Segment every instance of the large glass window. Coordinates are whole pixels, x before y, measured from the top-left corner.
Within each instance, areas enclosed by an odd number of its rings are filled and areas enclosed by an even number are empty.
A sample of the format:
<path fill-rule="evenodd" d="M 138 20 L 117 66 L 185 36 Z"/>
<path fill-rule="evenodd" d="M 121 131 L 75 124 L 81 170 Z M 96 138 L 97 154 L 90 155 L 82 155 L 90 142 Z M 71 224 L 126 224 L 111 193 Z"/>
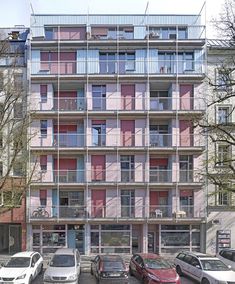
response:
<path fill-rule="evenodd" d="M 229 145 L 224 144 L 221 144 L 217 145 L 217 159 L 216 166 L 226 166 L 230 165 L 231 161 L 231 150 L 230 152 L 231 146 Z"/>
<path fill-rule="evenodd" d="M 191 155 L 180 155 L 180 162 L 179 160 L 180 168 L 180 182 L 192 182 L 193 180 L 193 156 Z"/>
<path fill-rule="evenodd" d="M 92 125 L 92 146 L 105 146 L 106 136 L 106 125 L 105 123 L 97 122 L 93 122 Z"/>
<path fill-rule="evenodd" d="M 121 182 L 129 182 L 134 181 L 134 156 L 126 156 L 124 155 L 120 157 L 121 163 Z"/>
<path fill-rule="evenodd" d="M 93 85 L 92 88 L 92 100 L 93 110 L 105 110 L 106 108 L 106 86 L 104 85 Z"/>
<path fill-rule="evenodd" d="M 220 124 L 228 124 L 230 121 L 231 116 L 229 115 L 231 114 L 230 109 L 228 106 L 219 106 L 217 109 L 217 123 Z"/>
<path fill-rule="evenodd" d="M 121 190 L 121 216 L 124 217 L 134 217 L 135 213 L 135 191 L 133 190 Z"/>

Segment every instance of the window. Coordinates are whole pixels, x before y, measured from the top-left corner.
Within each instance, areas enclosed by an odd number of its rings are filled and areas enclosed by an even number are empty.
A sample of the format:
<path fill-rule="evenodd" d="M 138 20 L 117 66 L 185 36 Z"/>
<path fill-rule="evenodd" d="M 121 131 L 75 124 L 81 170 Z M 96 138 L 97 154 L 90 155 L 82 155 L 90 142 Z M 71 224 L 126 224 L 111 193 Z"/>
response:
<path fill-rule="evenodd" d="M 41 171 L 47 171 L 47 156 L 45 155 L 41 155 L 40 158 L 40 165 Z"/>
<path fill-rule="evenodd" d="M 0 177 L 4 176 L 3 175 L 3 164 L 4 163 L 0 162 Z"/>
<path fill-rule="evenodd" d="M 129 156 L 123 156 L 125 155 L 121 156 L 121 181 L 124 182 L 129 182 L 134 181 L 134 157 L 133 155 Z"/>
<path fill-rule="evenodd" d="M 106 136 L 106 126 L 105 122 L 99 121 L 93 121 L 92 124 L 92 146 L 105 146 Z"/>
<path fill-rule="evenodd" d="M 42 137 L 46 137 L 47 135 L 47 120 L 41 120 L 40 123 L 40 129 L 41 135 Z"/>
<path fill-rule="evenodd" d="M 230 200 L 231 194 L 227 188 L 229 186 L 223 185 L 217 187 L 217 205 L 220 206 L 226 206 L 230 205 Z"/>
<path fill-rule="evenodd" d="M 165 146 L 169 146 L 168 143 L 169 140 L 170 142 L 170 136 L 168 133 L 168 125 L 151 125 L 150 123 L 150 145 L 153 146 L 161 147 Z"/>
<path fill-rule="evenodd" d="M 14 74 L 14 87 L 16 91 L 17 92 L 22 91 L 23 87 L 23 74 L 21 73 L 16 73 L 18 74 Z"/>
<path fill-rule="evenodd" d="M 41 102 L 47 102 L 47 85 L 40 85 L 40 90 Z"/>
<path fill-rule="evenodd" d="M 228 124 L 230 121 L 230 107 L 226 106 L 219 106 L 217 109 L 217 123 L 220 124 Z"/>
<path fill-rule="evenodd" d="M 53 28 L 51 27 L 52 28 L 47 27 L 46 29 L 45 27 L 45 39 L 48 40 L 52 40 L 53 38 Z"/>
<path fill-rule="evenodd" d="M 134 71 L 135 69 L 135 54 L 133 53 L 127 53 L 125 54 L 126 60 L 125 72 L 126 71 Z M 121 57 L 121 54 L 120 55 Z"/>
<path fill-rule="evenodd" d="M 92 100 L 93 110 L 105 110 L 106 108 L 106 86 L 104 85 L 93 85 L 92 88 Z"/>
<path fill-rule="evenodd" d="M 22 194 L 21 192 L 11 191 L 6 191 L 4 192 L 3 193 L 3 202 L 4 206 L 20 206 L 22 203 Z"/>
<path fill-rule="evenodd" d="M 22 162 L 18 161 L 17 160 L 13 166 L 13 175 L 16 176 L 22 176 L 24 173 L 23 165 Z"/>
<path fill-rule="evenodd" d="M 175 27 L 149 27 L 149 38 L 152 39 L 159 39 L 157 38 L 164 39 L 176 39 L 178 34 L 178 39 L 187 39 L 187 28 L 185 27 L 179 27 L 178 29 Z"/>
<path fill-rule="evenodd" d="M 124 217 L 134 217 L 135 215 L 135 191 L 133 190 L 121 190 L 121 216 Z"/>
<path fill-rule="evenodd" d="M 23 107 L 21 103 L 15 103 L 14 106 L 14 118 L 22 118 L 23 116 Z"/>
<path fill-rule="evenodd" d="M 3 136 L 1 132 L 0 134 L 0 148 L 4 147 L 3 146 Z"/>
<path fill-rule="evenodd" d="M 231 161 L 231 150 L 230 152 L 231 146 L 229 145 L 224 145 L 220 144 L 218 145 L 217 146 L 217 160 L 216 165 L 219 166 L 226 166 L 230 165 Z"/>
<path fill-rule="evenodd" d="M 46 206 L 47 204 L 47 190 L 40 190 L 39 194 L 40 196 L 40 205 L 42 206 Z"/>
<path fill-rule="evenodd" d="M 180 182 L 192 182 L 193 180 L 193 156 L 191 155 L 180 155 L 180 159 L 179 163 L 180 167 Z"/>
<path fill-rule="evenodd" d="M 0 93 L 2 91 L 4 87 L 4 83 L 3 72 L 0 72 Z"/>
<path fill-rule="evenodd" d="M 220 91 L 230 91 L 231 87 L 232 87 L 231 82 L 230 76 L 231 70 L 226 68 L 220 69 L 219 68 L 215 70 L 215 88 Z"/>

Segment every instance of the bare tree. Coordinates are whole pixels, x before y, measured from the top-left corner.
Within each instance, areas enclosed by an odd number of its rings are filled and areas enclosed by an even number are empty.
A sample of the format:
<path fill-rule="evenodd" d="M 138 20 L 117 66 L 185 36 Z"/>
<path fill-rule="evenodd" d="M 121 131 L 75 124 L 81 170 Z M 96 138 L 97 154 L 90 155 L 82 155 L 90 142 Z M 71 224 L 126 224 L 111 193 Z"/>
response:
<path fill-rule="evenodd" d="M 14 208 L 15 206 L 19 206 L 31 179 L 27 170 L 27 164 L 29 158 L 27 148 L 28 141 L 31 137 L 28 137 L 29 117 L 27 111 L 27 86 L 25 52 L 25 42 L 18 40 L 19 34 L 15 33 L 6 36 L 6 32 L 2 31 L 0 34 L 0 60 L 1 64 L 0 71 L 0 206 L 5 208 Z M 28 176 L 26 179 L 26 173 Z"/>
<path fill-rule="evenodd" d="M 208 90 L 206 94 L 207 107 L 207 111 L 203 120 L 196 122 L 201 128 L 203 134 L 207 136 L 208 151 L 205 165 L 207 169 L 205 176 L 210 184 L 214 185 L 214 191 L 210 192 L 210 195 L 228 194 L 232 196 L 235 189 L 235 126 L 234 122 L 235 104 L 235 0 L 226 0 L 223 9 L 218 18 L 213 20 L 214 25 L 222 39 L 212 40 L 208 40 L 208 44 L 207 48 L 208 54 L 208 76 L 206 79 Z"/>

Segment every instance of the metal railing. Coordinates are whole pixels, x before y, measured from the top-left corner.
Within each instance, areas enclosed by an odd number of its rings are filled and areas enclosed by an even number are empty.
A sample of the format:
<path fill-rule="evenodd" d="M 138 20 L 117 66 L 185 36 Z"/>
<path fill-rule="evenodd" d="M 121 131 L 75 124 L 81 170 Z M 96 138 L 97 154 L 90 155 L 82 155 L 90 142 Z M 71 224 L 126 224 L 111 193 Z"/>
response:
<path fill-rule="evenodd" d="M 206 106 L 204 98 L 198 97 L 179 98 L 173 97 L 151 97 L 151 92 L 149 101 L 146 97 L 121 97 L 117 97 L 107 96 L 105 99 L 104 97 L 86 98 L 63 97 L 57 98 L 47 97 L 46 99 L 42 99 L 34 94 L 32 94 L 31 99 L 31 103 L 30 107 L 31 111 L 48 111 L 73 112 L 94 111 L 98 112 L 101 111 L 113 111 L 126 112 L 133 111 L 137 112 L 144 111 L 148 110 L 152 112 L 156 111 L 160 112 L 165 111 L 204 111 Z"/>
<path fill-rule="evenodd" d="M 67 61 L 63 60 L 59 61 L 31 61 L 31 74 L 34 75 L 80 75 L 87 75 L 85 74 L 96 75 L 98 74 L 103 75 L 111 75 L 115 74 L 124 75 L 146 74 L 155 75 L 169 75 L 182 74 L 187 75 L 200 74 L 204 74 L 205 70 L 204 66 L 205 62 L 202 60 L 176 60 L 178 59 L 171 60 L 149 59 L 141 60 L 137 59 L 133 60 L 102 60 L 98 58 L 95 60 L 88 58 L 88 60 L 80 59 L 77 61 L 73 60 Z"/>
<path fill-rule="evenodd" d="M 112 219 L 116 218 L 121 219 L 130 219 L 147 218 L 151 219 L 172 218 L 202 218 L 204 213 L 203 208 L 194 205 L 186 206 L 181 206 L 179 211 L 174 211 L 172 205 L 152 205 L 148 207 L 147 206 L 133 205 L 122 205 L 115 202 L 110 202 L 109 204 L 96 206 L 94 205 L 89 206 L 81 205 L 72 206 L 70 205 L 51 205 L 41 206 L 30 204 L 28 210 L 28 215 L 30 219 L 41 219 L 46 220 L 58 218 L 61 219 L 98 219 L 102 218 L 107 219 Z M 35 201 L 39 204 L 40 202 L 39 198 Z"/>
<path fill-rule="evenodd" d="M 32 178 L 32 182 L 35 183 L 85 183 L 85 182 L 92 183 L 147 183 L 145 182 L 154 183 L 169 183 L 177 181 L 177 176 L 173 174 L 172 169 L 151 169 L 151 168 L 147 171 L 141 168 L 137 169 L 121 169 L 117 167 L 115 170 L 103 169 L 85 170 L 81 169 L 75 170 L 57 170 L 37 171 L 35 170 Z M 200 172 L 196 170 L 179 170 L 179 178 L 178 182 L 183 183 L 202 183 Z"/>
<path fill-rule="evenodd" d="M 180 41 L 191 40 L 197 40 L 205 38 L 205 25 L 177 25 L 171 25 L 169 30 L 169 25 L 166 24 L 157 28 L 156 25 L 147 24 L 143 25 L 120 25 L 114 24 L 111 26 L 104 23 L 102 26 L 90 25 L 82 25 L 79 27 L 75 27 L 71 28 L 59 25 L 58 24 L 53 27 L 48 28 L 48 27 L 34 25 L 32 28 L 33 32 L 33 35 L 40 35 L 40 40 L 47 41 L 82 41 L 86 40 L 95 41 L 106 41 L 129 40 L 127 41 L 136 40 L 159 40 L 172 41 L 176 40 Z M 173 21 L 172 19 L 168 19 L 169 23 Z M 37 38 L 33 38 L 33 41 L 38 39 Z"/>

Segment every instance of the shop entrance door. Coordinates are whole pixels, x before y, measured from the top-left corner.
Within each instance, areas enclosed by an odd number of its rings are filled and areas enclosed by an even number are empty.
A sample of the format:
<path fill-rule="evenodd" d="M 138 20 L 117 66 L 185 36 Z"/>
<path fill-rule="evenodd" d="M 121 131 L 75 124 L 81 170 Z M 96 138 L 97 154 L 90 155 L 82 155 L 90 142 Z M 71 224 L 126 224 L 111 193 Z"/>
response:
<path fill-rule="evenodd" d="M 18 225 L 9 225 L 9 254 L 13 254 L 21 251 L 21 227 Z"/>

